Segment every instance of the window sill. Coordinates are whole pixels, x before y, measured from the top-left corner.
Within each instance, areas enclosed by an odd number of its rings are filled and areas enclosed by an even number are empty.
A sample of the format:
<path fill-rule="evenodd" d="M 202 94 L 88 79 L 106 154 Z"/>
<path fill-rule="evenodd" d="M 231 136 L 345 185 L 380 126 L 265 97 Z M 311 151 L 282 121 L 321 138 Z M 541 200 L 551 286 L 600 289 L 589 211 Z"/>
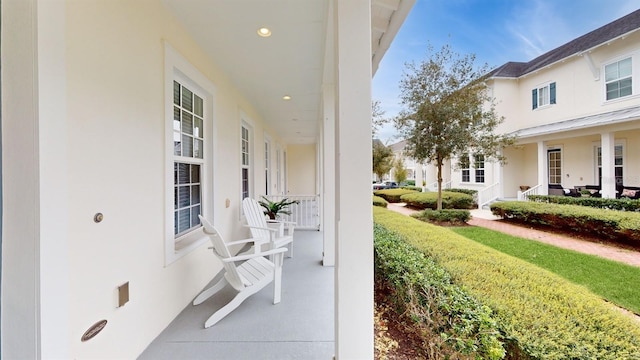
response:
<path fill-rule="evenodd" d="M 531 110 L 535 111 L 547 109 L 552 107 L 557 104 L 547 104 L 545 105 L 539 106 L 534 109 Z"/>
<path fill-rule="evenodd" d="M 172 251 L 171 250 L 167 253 L 165 262 L 167 266 L 188 254 L 202 245 L 208 241 L 208 237 L 204 234 L 201 227 L 200 227 L 182 236 L 178 239 L 174 240 L 174 245 Z"/>
<path fill-rule="evenodd" d="M 629 100 L 636 99 L 640 97 L 640 94 L 631 94 L 633 95 L 628 95 L 623 97 L 615 98 L 616 99 L 607 100 L 605 99 L 602 104 L 602 105 L 606 105 L 615 104 L 621 102 L 623 102 Z"/>

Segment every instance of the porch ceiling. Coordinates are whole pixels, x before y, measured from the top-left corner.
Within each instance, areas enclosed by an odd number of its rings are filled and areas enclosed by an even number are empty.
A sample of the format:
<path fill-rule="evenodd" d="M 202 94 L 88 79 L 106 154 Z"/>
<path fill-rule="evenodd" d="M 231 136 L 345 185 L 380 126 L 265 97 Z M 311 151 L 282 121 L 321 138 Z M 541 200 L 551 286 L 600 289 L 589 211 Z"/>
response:
<path fill-rule="evenodd" d="M 332 56 L 325 56 L 325 49 L 332 46 L 331 39 L 326 40 L 329 0 L 163 0 L 166 6 L 229 77 L 231 81 L 255 107 L 276 133 L 288 143 L 316 143 L 318 136 L 318 124 L 321 114 L 321 95 L 324 69 L 333 69 L 332 64 L 325 64 L 325 59 L 333 60 Z M 411 0 L 372 0 L 372 59 L 374 71 L 415 1 Z M 267 26 L 273 34 L 267 38 L 258 37 L 257 29 Z M 285 95 L 291 96 L 291 100 L 286 101 L 281 98 Z"/>

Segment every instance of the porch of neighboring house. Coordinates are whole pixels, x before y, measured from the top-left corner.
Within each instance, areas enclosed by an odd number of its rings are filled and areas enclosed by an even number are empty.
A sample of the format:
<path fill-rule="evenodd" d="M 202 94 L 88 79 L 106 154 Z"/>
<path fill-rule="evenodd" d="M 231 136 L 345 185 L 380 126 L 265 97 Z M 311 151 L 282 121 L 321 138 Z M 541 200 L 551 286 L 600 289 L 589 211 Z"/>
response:
<path fill-rule="evenodd" d="M 149 346 L 138 359 L 331 359 L 334 353 L 334 267 L 322 267 L 322 232 L 310 230 L 296 230 L 294 237 L 294 258 L 285 258 L 282 282 L 282 301 L 273 306 L 273 285 L 269 285 L 246 300 L 236 309 L 218 323 L 206 330 L 202 325 L 211 314 L 230 300 L 234 293 L 230 286 L 198 306 L 188 305 L 177 317 Z M 216 261 L 212 253 L 210 261 Z"/>

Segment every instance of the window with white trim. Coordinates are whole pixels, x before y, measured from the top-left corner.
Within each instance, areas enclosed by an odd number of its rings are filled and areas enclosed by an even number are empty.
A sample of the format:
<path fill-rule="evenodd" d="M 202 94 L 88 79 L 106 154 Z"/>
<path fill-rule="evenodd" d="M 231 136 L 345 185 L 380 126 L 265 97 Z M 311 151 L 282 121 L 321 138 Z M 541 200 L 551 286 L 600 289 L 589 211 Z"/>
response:
<path fill-rule="evenodd" d="M 616 143 L 614 149 L 614 170 L 616 185 L 623 185 L 624 169 L 624 145 L 620 143 Z M 601 146 L 596 146 L 596 165 L 598 173 L 598 184 L 601 185 L 602 181 L 602 150 Z"/>
<path fill-rule="evenodd" d="M 271 143 L 270 141 L 267 137 L 265 140 L 265 195 L 269 195 L 271 193 L 270 189 L 271 179 Z"/>
<path fill-rule="evenodd" d="M 630 57 L 607 65 L 605 65 L 605 84 L 606 100 L 611 100 L 632 95 L 633 91 L 632 86 L 632 58 Z"/>
<path fill-rule="evenodd" d="M 475 156 L 474 154 L 474 162 L 475 182 L 478 183 L 484 183 L 485 179 L 485 160 L 484 155 L 480 154 L 476 154 Z"/>
<path fill-rule="evenodd" d="M 173 126 L 174 170 L 174 233 L 176 238 L 200 226 L 198 216 L 201 212 L 201 202 L 202 198 L 201 187 L 201 176 L 204 163 L 204 127 L 204 112 L 204 99 L 179 82 L 174 80 Z"/>
<path fill-rule="evenodd" d="M 278 195 L 282 195 L 281 174 L 281 150 L 279 146 L 277 146 L 276 149 L 276 190 Z"/>
<path fill-rule="evenodd" d="M 251 190 L 251 149 L 252 131 L 248 124 L 243 121 L 241 128 L 241 200 L 248 197 L 252 197 Z"/>
<path fill-rule="evenodd" d="M 460 157 L 459 161 L 459 165 L 461 170 L 462 176 L 461 182 L 470 182 L 470 161 L 469 156 L 468 154 L 464 154 Z"/>
<path fill-rule="evenodd" d="M 532 90 L 532 109 L 538 109 L 536 108 L 547 106 L 551 104 L 556 104 L 556 83 L 552 82 L 538 87 Z"/>
<path fill-rule="evenodd" d="M 165 43 L 165 71 L 164 75 L 165 107 L 165 234 L 164 246 L 165 252 L 165 264 L 169 264 L 190 252 L 208 240 L 199 230 L 201 226 L 198 215 L 202 215 L 212 220 L 213 211 L 212 204 L 213 196 L 211 192 L 213 181 L 213 150 L 212 142 L 214 86 L 210 81 L 167 43 Z"/>

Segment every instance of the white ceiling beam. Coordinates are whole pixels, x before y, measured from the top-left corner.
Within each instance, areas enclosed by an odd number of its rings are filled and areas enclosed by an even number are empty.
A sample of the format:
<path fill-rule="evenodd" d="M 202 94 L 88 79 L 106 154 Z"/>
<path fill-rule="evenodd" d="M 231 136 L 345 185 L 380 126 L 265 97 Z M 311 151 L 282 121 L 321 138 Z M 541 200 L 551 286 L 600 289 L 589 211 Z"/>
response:
<path fill-rule="evenodd" d="M 373 6 L 379 6 L 387 9 L 393 11 L 397 11 L 401 0 L 373 0 L 372 3 Z"/>
<path fill-rule="evenodd" d="M 382 33 L 386 32 L 389 26 L 389 18 L 387 18 L 379 16 L 373 16 L 371 22 L 371 28 Z"/>

